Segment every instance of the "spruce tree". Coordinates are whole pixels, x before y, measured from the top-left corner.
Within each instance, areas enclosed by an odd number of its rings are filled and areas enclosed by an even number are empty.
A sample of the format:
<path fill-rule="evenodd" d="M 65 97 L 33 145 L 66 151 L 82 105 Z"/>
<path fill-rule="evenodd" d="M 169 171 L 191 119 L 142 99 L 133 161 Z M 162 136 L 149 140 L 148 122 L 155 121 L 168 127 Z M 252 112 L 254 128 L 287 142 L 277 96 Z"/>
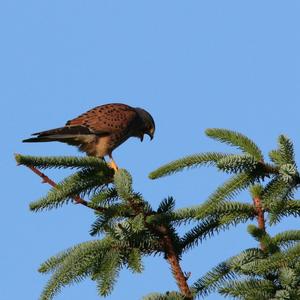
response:
<path fill-rule="evenodd" d="M 281 232 L 272 237 L 268 232 L 267 228 L 276 225 L 285 217 L 292 216 L 296 217 L 300 215 L 300 201 L 293 198 L 294 194 L 299 187 L 300 179 L 295 160 L 293 142 L 283 134 L 278 137 L 278 148 L 269 152 L 270 162 L 265 161 L 261 151 L 253 141 L 239 133 L 222 129 L 209 129 L 205 131 L 209 137 L 238 148 L 243 152 L 239 154 L 208 153 L 189 156 L 163 166 L 150 174 L 153 179 L 171 174 L 193 166 L 208 165 L 214 165 L 218 170 L 233 175 L 230 179 L 218 188 L 199 208 L 198 218 L 202 220 L 216 216 L 225 219 L 230 218 L 234 226 L 241 221 L 256 220 L 256 224 L 248 224 L 248 232 L 258 243 L 258 247 L 247 249 L 236 255 L 222 262 L 193 284 L 191 288 L 195 297 L 204 297 L 214 291 L 232 299 L 251 300 L 269 300 L 300 299 L 300 230 L 292 230 Z M 238 202 L 234 200 L 241 191 L 249 189 L 251 202 Z"/>
<path fill-rule="evenodd" d="M 210 137 L 241 149 L 241 154 L 218 153 L 214 152 L 195 154 L 164 165 L 150 174 L 150 178 L 154 179 L 181 171 L 187 168 L 203 166 L 214 166 L 220 171 L 228 173 L 232 176 L 214 191 L 207 200 L 197 206 L 175 209 L 175 199 L 171 197 L 162 200 L 156 209 L 139 193 L 134 191 L 131 176 L 128 171 L 121 169 L 115 173 L 101 160 L 91 157 L 39 157 L 16 155 L 17 163 L 28 167 L 53 187 L 47 195 L 30 204 L 30 209 L 35 212 L 57 208 L 68 203 L 78 203 L 95 212 L 95 220 L 91 227 L 90 234 L 100 238 L 73 246 L 51 257 L 40 266 L 39 272 L 52 274 L 39 299 L 51 299 L 65 286 L 89 278 L 95 281 L 100 296 L 106 296 L 112 292 L 120 270 L 124 267 L 140 274 L 143 270 L 142 257 L 148 255 L 162 255 L 169 265 L 178 287 L 178 291 L 169 291 L 163 294 L 155 293 L 144 297 L 145 300 L 169 300 L 184 299 L 189 300 L 205 296 L 214 291 L 233 298 L 250 300 L 261 299 L 300 299 L 300 241 L 300 230 L 282 232 L 272 237 L 267 232 L 267 227 L 275 225 L 287 216 L 298 216 L 300 212 L 300 202 L 292 198 L 299 185 L 300 179 L 294 156 L 293 144 L 287 137 L 280 135 L 278 141 L 278 149 L 269 152 L 270 161 L 266 162 L 261 151 L 255 143 L 240 133 L 222 129 L 207 129 L 206 134 Z M 188 283 L 189 275 L 183 271 L 180 263 L 185 253 L 219 232 L 249 221 L 256 223 L 248 226 L 248 232 L 258 242 L 258 246 L 243 251 L 219 264 L 205 275 L 193 283 Z M 57 184 L 39 170 L 49 168 L 71 168 L 77 171 Z M 236 201 L 236 198 L 242 190 L 249 190 L 251 198 L 249 202 Z M 178 227 L 187 224 L 195 225 L 183 234 L 179 234 Z"/>

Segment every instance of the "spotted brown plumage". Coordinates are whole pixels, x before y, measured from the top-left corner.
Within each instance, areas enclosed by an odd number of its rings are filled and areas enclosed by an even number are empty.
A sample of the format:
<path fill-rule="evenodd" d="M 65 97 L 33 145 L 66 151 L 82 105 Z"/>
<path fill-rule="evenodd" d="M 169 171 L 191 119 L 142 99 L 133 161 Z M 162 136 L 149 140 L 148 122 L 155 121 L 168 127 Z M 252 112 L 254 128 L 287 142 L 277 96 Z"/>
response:
<path fill-rule="evenodd" d="M 148 134 L 152 140 L 155 129 L 155 124 L 151 115 L 146 110 L 139 108 L 134 108 L 124 104 L 115 103 L 98 106 L 88 111 L 73 119 L 68 121 L 64 127 L 57 128 L 32 134 L 35 137 L 23 140 L 23 142 L 47 142 L 56 141 L 66 143 L 70 145 L 77 146 L 79 150 L 85 152 L 87 155 L 102 158 L 107 155 L 112 159 L 112 152 L 116 148 L 131 137 L 137 137 L 143 140 L 144 134 Z M 111 164 L 114 165 L 113 159 Z"/>

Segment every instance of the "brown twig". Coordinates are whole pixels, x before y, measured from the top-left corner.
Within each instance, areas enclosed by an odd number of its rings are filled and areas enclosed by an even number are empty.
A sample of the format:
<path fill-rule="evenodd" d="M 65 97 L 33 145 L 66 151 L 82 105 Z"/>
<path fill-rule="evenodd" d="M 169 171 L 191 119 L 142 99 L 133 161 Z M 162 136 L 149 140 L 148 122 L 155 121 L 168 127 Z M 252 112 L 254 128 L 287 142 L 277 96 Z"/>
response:
<path fill-rule="evenodd" d="M 256 209 L 257 214 L 258 228 L 264 231 L 264 233 L 266 229 L 265 227 L 265 223 L 264 212 L 261 201 L 260 197 L 257 196 L 253 198 L 253 202 Z M 263 251 L 265 250 L 265 246 L 261 241 L 260 246 Z"/>
<path fill-rule="evenodd" d="M 43 181 L 41 182 L 46 183 L 47 183 L 53 187 L 56 187 L 57 185 L 56 183 L 38 169 L 32 166 L 25 166 L 27 167 L 36 174 L 40 177 L 41 177 Z M 97 211 L 102 212 L 106 209 L 105 208 L 97 207 L 91 207 L 87 201 L 83 199 L 78 195 L 77 195 L 73 197 L 72 197 L 76 204 L 80 204 L 85 206 L 89 208 Z"/>
<path fill-rule="evenodd" d="M 192 300 L 193 298 L 190 288 L 187 282 L 187 278 L 182 270 L 181 266 L 180 265 L 180 261 L 175 249 L 171 235 L 167 227 L 163 225 L 159 225 L 157 226 L 151 227 L 159 234 L 162 239 L 162 243 L 165 251 L 166 258 L 170 264 L 173 275 L 179 288 L 181 293 L 184 295 L 186 300 Z"/>

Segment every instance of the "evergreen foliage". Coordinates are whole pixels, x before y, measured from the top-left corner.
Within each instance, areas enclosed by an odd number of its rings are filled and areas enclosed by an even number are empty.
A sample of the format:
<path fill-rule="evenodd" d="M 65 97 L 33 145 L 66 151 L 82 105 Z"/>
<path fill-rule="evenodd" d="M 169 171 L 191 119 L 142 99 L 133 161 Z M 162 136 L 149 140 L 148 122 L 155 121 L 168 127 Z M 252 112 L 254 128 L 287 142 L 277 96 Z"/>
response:
<path fill-rule="evenodd" d="M 300 278 L 299 269 L 299 234 L 297 230 L 280 233 L 272 237 L 266 231 L 267 224 L 271 226 L 281 221 L 282 217 L 299 216 L 299 201 L 293 199 L 294 192 L 298 189 L 300 181 L 292 141 L 281 134 L 278 139 L 278 148 L 269 152 L 270 163 L 265 162 L 261 150 L 251 140 L 239 133 L 222 129 L 209 129 L 205 131 L 208 136 L 242 150 L 243 154 L 224 154 L 224 156 L 210 156 L 205 163 L 214 166 L 219 170 L 234 175 L 222 185 L 199 207 L 184 208 L 173 214 L 174 221 L 179 222 L 198 219 L 200 223 L 184 236 L 194 247 L 207 233 L 208 237 L 214 231 L 205 230 L 205 225 L 212 224 L 215 232 L 219 231 L 221 227 L 217 225 L 219 219 L 222 220 L 222 226 L 233 225 L 258 218 L 258 226 L 248 225 L 248 232 L 259 242 L 260 248 L 249 249 L 234 257 L 220 264 L 193 284 L 193 290 L 197 296 L 205 297 L 210 293 L 216 291 L 227 297 L 249 300 L 272 299 L 300 299 L 299 292 L 300 288 L 299 281 L 291 278 Z M 185 162 L 189 160 L 190 156 L 162 166 L 150 174 L 150 178 L 154 179 L 181 171 L 186 167 Z M 244 203 L 231 201 L 243 190 L 248 188 L 253 202 L 246 207 Z M 282 283 L 283 274 L 290 277 Z M 190 167 L 201 165 L 195 162 L 188 165 Z M 197 237 L 197 232 L 202 233 L 201 239 Z M 206 157 L 203 153 L 200 157 Z"/>
<path fill-rule="evenodd" d="M 101 188 L 109 183 L 106 173 L 101 170 L 93 169 L 88 168 L 78 172 L 68 177 L 61 182 L 55 187 L 50 190 L 46 196 L 30 204 L 30 209 L 33 211 L 56 208 L 66 203 L 73 197 L 77 195 L 85 196 L 84 195 L 93 191 L 101 190 Z"/>
<path fill-rule="evenodd" d="M 150 294 L 142 298 L 142 300 L 183 300 L 185 299 L 183 295 L 177 292 L 166 292 L 165 294 L 155 293 Z"/>
<path fill-rule="evenodd" d="M 300 271 L 299 267 L 300 259 L 300 244 L 296 232 L 286 232 L 278 235 L 273 238 L 269 237 L 269 242 L 265 243 L 266 249 L 262 250 L 258 248 L 248 249 L 220 264 L 211 271 L 194 283 L 193 288 L 196 294 L 203 297 L 209 293 L 217 290 L 222 294 L 237 299 L 260 299 L 264 300 L 275 299 L 299 299 L 300 293 Z M 248 230 L 261 241 L 267 237 L 259 231 L 254 232 L 254 227 Z M 287 295 L 291 298 L 279 298 L 281 294 Z"/>
<path fill-rule="evenodd" d="M 263 160 L 263 156 L 261 151 L 257 145 L 254 142 L 244 135 L 240 133 L 229 130 L 216 128 L 210 128 L 205 131 L 207 136 L 208 136 L 219 141 L 236 147 L 243 151 L 243 152 L 252 156 L 258 161 Z"/>
<path fill-rule="evenodd" d="M 225 153 L 211 152 L 192 155 L 164 165 L 151 173 L 149 177 L 154 179 L 173 174 L 192 167 L 213 166 L 220 172 L 230 174 L 229 178 L 214 191 L 205 201 L 193 207 L 176 208 L 176 200 L 172 197 L 163 198 L 156 209 L 139 194 L 134 191 L 132 178 L 128 171 L 120 169 L 116 172 L 109 168 L 104 161 L 91 157 L 40 157 L 16 155 L 17 164 L 28 166 L 40 176 L 47 179 L 45 175 L 35 171 L 36 169 L 59 168 L 77 169 L 75 173 L 64 179 L 50 190 L 47 195 L 30 204 L 30 209 L 35 212 L 57 208 L 73 201 L 83 204 L 95 212 L 95 220 L 91 226 L 90 233 L 94 239 L 69 248 L 46 260 L 39 268 L 40 273 L 52 274 L 39 299 L 50 300 L 66 286 L 88 278 L 94 281 L 100 296 L 108 296 L 112 291 L 120 271 L 125 268 L 135 273 L 144 272 L 143 257 L 159 255 L 163 256 L 169 264 L 179 290 L 165 293 L 154 293 L 144 297 L 143 300 L 190 300 L 200 297 L 204 298 L 212 292 L 218 292 L 226 297 L 243 300 L 300 299 L 300 230 L 292 230 L 281 232 L 271 236 L 268 232 L 268 227 L 275 225 L 286 217 L 300 215 L 300 201 L 293 198 L 299 186 L 300 178 L 296 163 L 293 143 L 286 136 L 280 135 L 278 139 L 278 148 L 269 152 L 270 161 L 266 162 L 259 147 L 247 137 L 237 132 L 215 128 L 205 131 L 209 137 L 240 149 L 243 153 Z M 207 239 L 234 226 L 248 223 L 248 232 L 254 239 L 255 246 L 223 261 L 192 284 L 188 284 L 189 275 L 183 272 L 180 263 L 186 252 L 198 246 Z M 249 201 L 238 201 L 241 192 L 249 190 Z M 188 229 L 184 230 L 184 225 L 189 225 Z"/>
<path fill-rule="evenodd" d="M 15 158 L 16 162 L 20 165 L 32 166 L 36 167 L 40 169 L 61 168 L 72 168 L 70 169 L 77 168 L 89 168 L 104 169 L 107 171 L 111 171 L 105 162 L 95 157 L 88 156 L 84 157 L 63 157 L 65 156 L 57 157 L 47 157 L 49 156 L 41 157 L 31 156 L 25 155 L 15 154 Z"/>
<path fill-rule="evenodd" d="M 150 179 L 155 179 L 175 173 L 187 168 L 195 167 L 200 166 L 207 165 L 207 166 L 211 165 L 215 165 L 219 160 L 226 157 L 227 155 L 223 153 L 212 152 L 208 152 L 210 153 L 199 154 L 188 156 L 182 159 L 177 160 L 165 165 L 150 173 L 149 176 Z"/>

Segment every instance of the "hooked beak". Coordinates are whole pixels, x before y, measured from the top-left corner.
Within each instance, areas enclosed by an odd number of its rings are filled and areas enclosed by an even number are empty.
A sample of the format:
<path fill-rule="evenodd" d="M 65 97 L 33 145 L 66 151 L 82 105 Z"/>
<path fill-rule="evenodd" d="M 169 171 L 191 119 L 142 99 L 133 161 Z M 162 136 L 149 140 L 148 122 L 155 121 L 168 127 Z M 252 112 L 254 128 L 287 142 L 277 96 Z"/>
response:
<path fill-rule="evenodd" d="M 153 134 L 151 133 L 147 133 L 147 134 L 150 138 L 151 141 L 153 138 Z"/>
<path fill-rule="evenodd" d="M 153 138 L 153 134 L 151 133 L 144 133 L 147 134 L 150 138 L 151 141 Z M 144 134 L 140 136 L 140 138 L 141 142 L 142 142 L 144 138 Z"/>

